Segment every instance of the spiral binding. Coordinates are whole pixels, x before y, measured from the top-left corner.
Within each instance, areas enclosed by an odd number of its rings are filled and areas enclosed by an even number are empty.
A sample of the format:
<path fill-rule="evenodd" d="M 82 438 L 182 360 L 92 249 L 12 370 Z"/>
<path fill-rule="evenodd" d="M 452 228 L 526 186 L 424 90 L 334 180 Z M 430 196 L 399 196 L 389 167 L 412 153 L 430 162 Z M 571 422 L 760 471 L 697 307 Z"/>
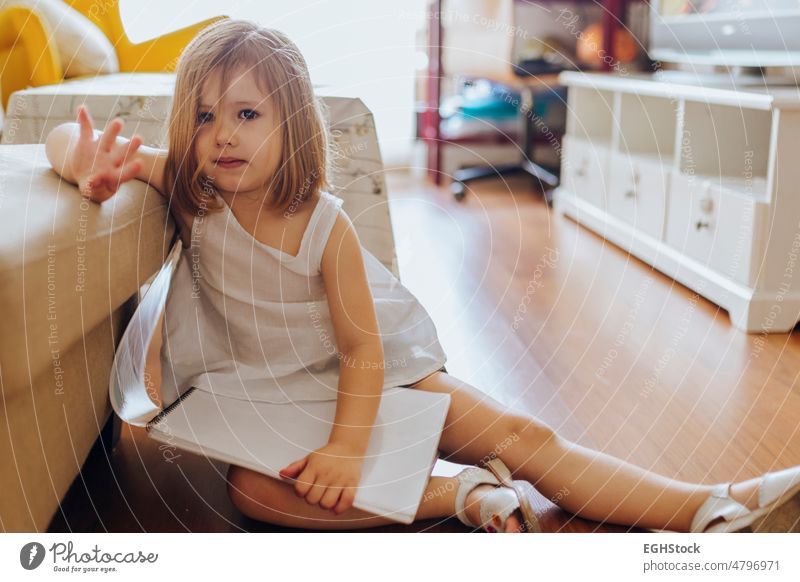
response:
<path fill-rule="evenodd" d="M 181 403 L 186 398 L 197 389 L 194 385 L 187 390 L 187 391 L 182 394 L 173 402 L 163 410 L 155 417 L 146 424 L 146 428 L 148 431 L 157 424 Z"/>

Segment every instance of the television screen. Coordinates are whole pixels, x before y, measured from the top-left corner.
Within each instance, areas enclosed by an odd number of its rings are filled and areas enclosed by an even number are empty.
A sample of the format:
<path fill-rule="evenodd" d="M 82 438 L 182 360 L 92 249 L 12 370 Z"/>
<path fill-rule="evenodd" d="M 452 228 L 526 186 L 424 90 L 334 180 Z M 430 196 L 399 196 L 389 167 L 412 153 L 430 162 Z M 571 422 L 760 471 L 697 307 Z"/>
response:
<path fill-rule="evenodd" d="M 800 8 L 800 0 L 661 0 L 660 11 L 662 16 L 692 15 L 697 14 L 749 15 L 755 13 L 761 13 L 766 16 L 781 10 Z"/>
<path fill-rule="evenodd" d="M 651 0 L 650 55 L 657 60 L 701 64 L 716 64 L 732 66 L 800 66 L 800 0 Z"/>

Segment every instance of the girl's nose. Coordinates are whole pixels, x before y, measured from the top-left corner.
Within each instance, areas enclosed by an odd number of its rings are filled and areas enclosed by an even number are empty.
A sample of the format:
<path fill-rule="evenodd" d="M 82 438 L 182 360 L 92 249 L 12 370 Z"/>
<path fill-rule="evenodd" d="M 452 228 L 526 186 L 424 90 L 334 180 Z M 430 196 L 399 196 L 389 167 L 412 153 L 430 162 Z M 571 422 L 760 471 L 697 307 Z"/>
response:
<path fill-rule="evenodd" d="M 228 145 L 235 146 L 235 127 L 224 121 L 218 121 L 216 128 L 216 141 L 218 145 L 223 146 Z"/>

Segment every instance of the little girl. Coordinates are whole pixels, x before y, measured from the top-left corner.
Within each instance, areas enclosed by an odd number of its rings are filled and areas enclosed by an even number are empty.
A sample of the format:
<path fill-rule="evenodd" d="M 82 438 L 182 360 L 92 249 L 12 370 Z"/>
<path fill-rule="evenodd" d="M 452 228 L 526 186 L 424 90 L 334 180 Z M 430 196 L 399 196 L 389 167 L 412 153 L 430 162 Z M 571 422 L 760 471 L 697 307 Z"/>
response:
<path fill-rule="evenodd" d="M 428 314 L 409 291 L 361 245 L 350 219 L 341 209 L 342 199 L 327 192 L 327 133 L 320 104 L 314 94 L 305 61 L 294 44 L 284 35 L 246 21 L 225 20 L 201 32 L 185 50 L 179 63 L 166 152 L 141 146 L 141 138 L 120 138 L 121 120 L 110 121 L 103 133 L 95 133 L 87 109 L 79 108 L 78 123 L 59 126 L 47 137 L 47 154 L 55 170 L 94 202 L 108 200 L 124 182 L 136 178 L 150 183 L 167 201 L 184 247 L 165 308 L 162 352 L 162 403 L 170 403 L 190 386 L 273 402 L 337 399 L 335 422 L 327 445 L 282 469 L 282 481 L 233 465 L 228 472 L 228 491 L 233 503 L 247 516 L 279 525 L 321 529 L 367 528 L 390 523 L 388 519 L 351 508 L 382 391 L 397 386 L 450 394 L 451 404 L 438 448 L 450 461 L 472 465 L 453 478 L 431 477 L 416 517 L 426 519 L 456 515 L 465 525 L 491 532 L 539 531 L 532 505 L 532 486 L 565 509 L 589 519 L 648 528 L 682 531 L 788 530 L 800 528 L 800 466 L 739 483 L 710 486 L 675 481 L 565 440 L 535 417 L 505 409 L 499 402 L 445 372 L 445 357 Z"/>

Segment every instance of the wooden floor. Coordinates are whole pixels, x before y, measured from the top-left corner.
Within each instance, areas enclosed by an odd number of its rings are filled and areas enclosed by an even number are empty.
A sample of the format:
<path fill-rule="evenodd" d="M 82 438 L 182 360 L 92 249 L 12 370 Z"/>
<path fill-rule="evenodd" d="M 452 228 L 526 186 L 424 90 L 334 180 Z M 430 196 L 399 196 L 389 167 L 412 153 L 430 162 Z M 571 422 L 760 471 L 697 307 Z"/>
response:
<path fill-rule="evenodd" d="M 733 328 L 725 312 L 588 231 L 549 210 L 525 179 L 477 184 L 461 204 L 446 191 L 404 174 L 389 174 L 391 208 L 402 280 L 430 312 L 448 356 L 447 370 L 516 410 L 536 415 L 573 441 L 602 450 L 673 478 L 708 483 L 745 478 L 800 463 L 800 387 L 800 335 L 747 335 Z M 123 427 L 121 440 L 109 461 L 95 450 L 50 528 L 55 532 L 78 531 L 171 532 L 286 531 L 242 517 L 226 497 L 225 466 L 185 453 L 170 463 L 140 430 Z M 542 497 L 539 506 L 546 531 L 623 531 L 570 516 Z M 382 528 L 373 531 L 467 531 L 456 519 Z M 435 473 L 448 469 L 438 464 Z"/>

